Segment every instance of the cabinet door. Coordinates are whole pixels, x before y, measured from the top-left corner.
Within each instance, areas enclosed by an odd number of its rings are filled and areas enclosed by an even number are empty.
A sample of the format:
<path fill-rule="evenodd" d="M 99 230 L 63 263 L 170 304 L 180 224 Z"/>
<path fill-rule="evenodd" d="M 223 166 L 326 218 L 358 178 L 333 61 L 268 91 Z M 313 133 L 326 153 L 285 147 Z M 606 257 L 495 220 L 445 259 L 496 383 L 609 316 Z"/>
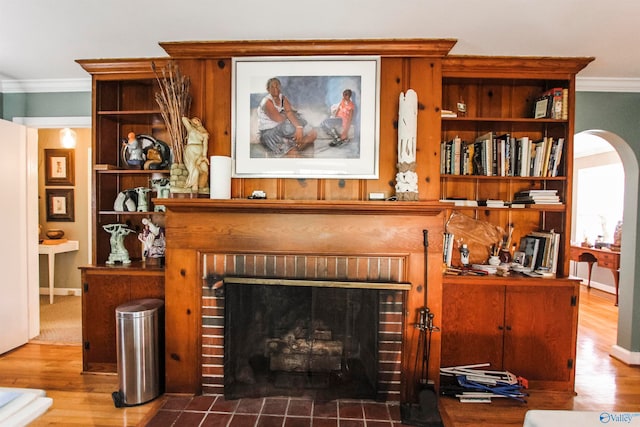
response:
<path fill-rule="evenodd" d="M 493 286 L 454 284 L 443 286 L 443 305 L 441 366 L 452 366 L 482 363 L 490 363 L 492 369 L 502 369 L 502 363 L 505 292 L 504 286 Z"/>
<path fill-rule="evenodd" d="M 508 286 L 506 292 L 504 369 L 532 381 L 568 382 L 572 377 L 574 350 L 575 316 L 576 304 L 574 296 L 574 288 L 570 286 Z"/>
<path fill-rule="evenodd" d="M 115 310 L 121 304 L 128 301 L 130 293 L 128 281 L 123 281 L 120 276 L 84 274 L 82 279 L 84 288 L 82 302 L 83 340 L 83 370 L 115 371 L 116 357 L 116 331 Z"/>
<path fill-rule="evenodd" d="M 140 299 L 155 298 L 164 300 L 164 275 L 157 275 L 155 276 L 134 276 L 130 277 L 131 284 L 130 291 L 130 300 Z"/>

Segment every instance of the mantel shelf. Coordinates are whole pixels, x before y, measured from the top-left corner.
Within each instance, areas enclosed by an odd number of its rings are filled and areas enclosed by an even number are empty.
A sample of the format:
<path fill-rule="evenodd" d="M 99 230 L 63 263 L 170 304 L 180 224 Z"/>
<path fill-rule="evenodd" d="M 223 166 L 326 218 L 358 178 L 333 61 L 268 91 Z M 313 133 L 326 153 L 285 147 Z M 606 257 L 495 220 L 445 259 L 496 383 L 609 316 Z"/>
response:
<path fill-rule="evenodd" d="M 216 200 L 200 198 L 189 199 L 179 198 L 162 199 L 161 204 L 165 206 L 169 212 L 209 211 L 218 213 L 223 212 L 243 212 L 259 214 L 264 213 L 279 213 L 288 214 L 295 213 L 320 214 L 324 213 L 333 214 L 343 214 L 412 215 L 434 216 L 439 214 L 446 208 L 436 201 L 401 202 L 379 201 L 313 201 L 249 199 Z"/>

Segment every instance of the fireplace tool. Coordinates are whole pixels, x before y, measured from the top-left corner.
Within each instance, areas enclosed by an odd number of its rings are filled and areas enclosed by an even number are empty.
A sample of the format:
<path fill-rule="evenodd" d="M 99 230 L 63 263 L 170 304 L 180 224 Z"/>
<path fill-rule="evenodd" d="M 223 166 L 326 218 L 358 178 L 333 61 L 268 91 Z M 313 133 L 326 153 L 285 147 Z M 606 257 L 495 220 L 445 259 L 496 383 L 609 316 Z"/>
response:
<path fill-rule="evenodd" d="M 441 427 L 443 426 L 437 404 L 437 397 L 433 385 L 429 383 L 428 373 L 431 343 L 432 333 L 441 330 L 434 325 L 434 315 L 426 305 L 418 310 L 418 321 L 414 325 L 419 332 L 417 351 L 414 368 L 414 373 L 418 373 L 418 364 L 420 364 L 420 375 L 418 382 L 420 388 L 419 397 L 419 404 L 412 404 L 408 403 L 401 406 L 402 424 L 424 427 Z M 427 285 L 428 271 L 427 267 L 428 251 L 428 231 L 423 229 L 424 239 L 424 276 L 425 284 L 424 295 L 425 305 L 427 300 Z"/>

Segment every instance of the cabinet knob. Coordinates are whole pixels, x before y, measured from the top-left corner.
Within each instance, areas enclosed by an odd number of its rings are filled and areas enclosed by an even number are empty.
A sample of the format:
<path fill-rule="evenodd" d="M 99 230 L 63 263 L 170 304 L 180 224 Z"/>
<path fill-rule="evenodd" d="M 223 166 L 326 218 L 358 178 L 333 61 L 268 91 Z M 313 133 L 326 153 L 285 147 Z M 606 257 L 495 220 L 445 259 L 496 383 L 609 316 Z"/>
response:
<path fill-rule="evenodd" d="M 509 331 L 511 331 L 512 327 L 511 329 L 511 326 L 506 326 L 506 330 Z"/>
<path fill-rule="evenodd" d="M 499 325 L 498 328 L 498 330 L 504 330 L 504 327 L 501 325 Z"/>

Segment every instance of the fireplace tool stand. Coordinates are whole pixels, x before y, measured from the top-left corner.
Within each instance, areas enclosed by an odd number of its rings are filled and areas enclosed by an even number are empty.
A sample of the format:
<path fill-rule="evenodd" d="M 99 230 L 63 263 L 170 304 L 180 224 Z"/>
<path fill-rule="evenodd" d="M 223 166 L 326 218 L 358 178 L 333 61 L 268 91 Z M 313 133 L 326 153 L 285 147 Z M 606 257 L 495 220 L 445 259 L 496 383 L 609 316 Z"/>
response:
<path fill-rule="evenodd" d="M 441 331 L 434 324 L 434 315 L 426 305 L 418 310 L 418 322 L 413 325 L 419 332 L 417 351 L 414 368 L 414 373 L 418 373 L 418 365 L 420 362 L 420 376 L 418 380 L 419 390 L 419 404 L 413 404 L 409 403 L 401 405 L 401 416 L 403 424 L 424 427 L 442 427 L 443 425 L 437 403 L 437 398 L 433 384 L 429 382 L 428 373 L 431 343 L 432 333 Z M 423 229 L 424 239 L 424 256 L 425 286 L 424 293 L 425 305 L 427 300 L 427 287 L 428 231 Z"/>
<path fill-rule="evenodd" d="M 432 383 L 429 382 L 428 371 L 432 333 L 440 330 L 433 323 L 434 315 L 427 307 L 423 307 L 418 310 L 419 316 L 419 320 L 414 326 L 419 330 L 419 334 L 416 358 L 415 361 L 414 372 L 418 373 L 418 364 L 420 364 L 420 376 L 418 380 L 420 390 L 418 404 L 405 404 L 401 406 L 401 414 L 403 424 L 424 427 L 441 427 L 443 426 L 437 404 L 437 397 Z"/>

